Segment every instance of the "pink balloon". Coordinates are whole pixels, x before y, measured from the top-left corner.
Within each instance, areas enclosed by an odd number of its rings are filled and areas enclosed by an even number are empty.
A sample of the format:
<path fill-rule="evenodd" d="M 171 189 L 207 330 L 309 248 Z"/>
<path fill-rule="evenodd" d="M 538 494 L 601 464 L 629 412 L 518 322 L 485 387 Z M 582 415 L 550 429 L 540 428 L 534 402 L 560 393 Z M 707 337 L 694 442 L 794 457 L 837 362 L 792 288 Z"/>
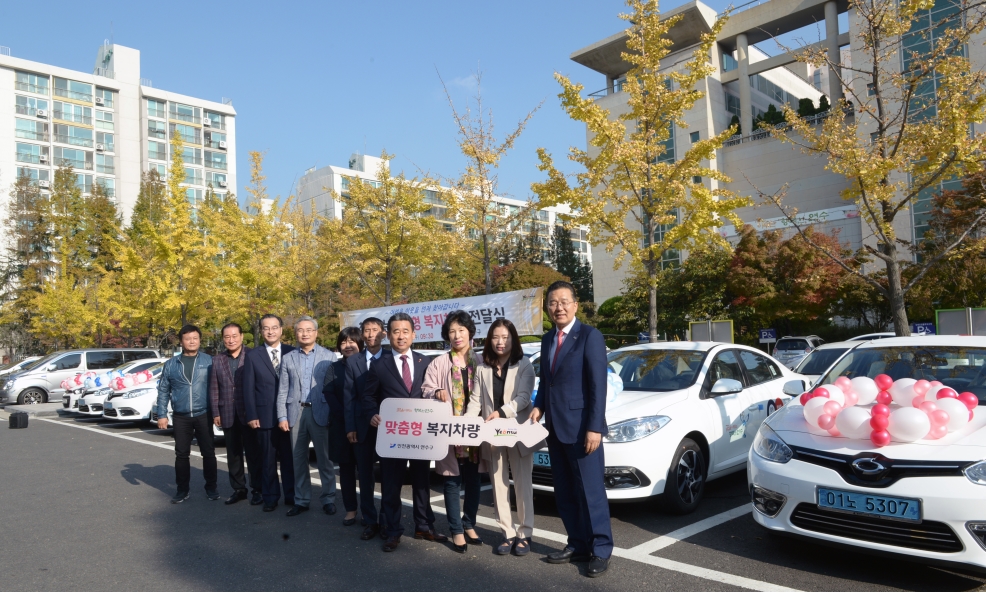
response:
<path fill-rule="evenodd" d="M 958 395 L 958 399 L 963 402 L 970 411 L 974 409 L 979 405 L 979 401 L 977 396 L 973 393 L 969 392 L 964 392 Z"/>
<path fill-rule="evenodd" d="M 803 393 L 800 397 L 800 402 L 803 407 L 812 397 L 812 393 Z"/>
<path fill-rule="evenodd" d="M 943 385 L 943 383 L 939 381 L 935 380 L 930 382 L 930 387 L 934 387 Z"/>
<path fill-rule="evenodd" d="M 842 409 L 842 406 L 838 402 L 830 401 L 825 403 L 824 408 L 823 406 L 824 413 L 833 417 L 837 415 Z"/>
<path fill-rule="evenodd" d="M 930 401 L 926 401 L 917 406 L 918 407 L 927 413 L 930 417 L 932 413 L 938 409 L 937 405 Z"/>
<path fill-rule="evenodd" d="M 874 445 L 878 447 L 883 447 L 889 445 L 891 441 L 891 435 L 885 430 L 874 430 L 871 434 L 871 440 Z"/>
<path fill-rule="evenodd" d="M 838 437 L 842 436 L 838 429 L 833 427 L 834 428 L 829 429 L 828 431 L 830 435 L 834 437 Z"/>
<path fill-rule="evenodd" d="M 829 431 L 835 424 L 835 418 L 831 415 L 827 414 L 823 414 L 818 417 L 817 421 L 819 428 Z"/>
<path fill-rule="evenodd" d="M 937 409 L 930 413 L 929 412 L 929 417 L 931 420 L 933 426 L 942 425 L 947 425 L 950 420 L 949 414 L 945 410 Z"/>
<path fill-rule="evenodd" d="M 845 401 L 846 399 L 845 407 L 849 407 L 854 406 L 858 403 L 858 397 L 856 393 L 848 390 L 845 394 Z"/>
<path fill-rule="evenodd" d="M 919 395 L 923 396 L 927 392 L 930 387 L 930 383 L 926 380 L 922 379 L 916 382 L 911 388 Z"/>
<path fill-rule="evenodd" d="M 884 415 L 878 416 L 875 415 L 871 417 L 870 426 L 876 431 L 885 431 L 889 425 L 889 417 Z"/>
<path fill-rule="evenodd" d="M 848 377 L 840 376 L 833 383 L 841 389 L 842 389 L 844 393 L 850 391 L 852 387 L 851 381 Z"/>
<path fill-rule="evenodd" d="M 829 398 L 830 396 L 829 390 L 823 387 L 818 387 L 813 392 L 813 397 L 818 397 Z"/>
<path fill-rule="evenodd" d="M 974 412 L 975 411 L 971 410 L 969 412 L 969 421 L 971 422 L 974 416 Z"/>
<path fill-rule="evenodd" d="M 889 406 L 892 402 L 892 396 L 885 390 L 880 392 L 877 396 L 877 402 L 880 404 Z"/>
<path fill-rule="evenodd" d="M 939 439 L 943 437 L 948 433 L 947 426 L 943 425 L 933 425 L 927 436 L 924 438 L 931 440 L 935 440 Z"/>
<path fill-rule="evenodd" d="M 911 403 L 911 407 L 920 408 L 923 403 L 925 403 L 924 395 L 918 395 L 912 399 Z"/>
<path fill-rule="evenodd" d="M 945 387 L 938 390 L 936 395 L 936 399 L 951 398 L 957 398 L 958 394 L 955 390 L 947 387 Z"/>
<path fill-rule="evenodd" d="M 886 391 L 890 389 L 894 382 L 892 378 L 885 374 L 881 374 L 873 378 L 878 387 L 882 391 Z"/>
<path fill-rule="evenodd" d="M 874 416 L 889 416 L 890 412 L 889 406 L 881 403 L 876 405 L 872 407 L 871 414 Z"/>

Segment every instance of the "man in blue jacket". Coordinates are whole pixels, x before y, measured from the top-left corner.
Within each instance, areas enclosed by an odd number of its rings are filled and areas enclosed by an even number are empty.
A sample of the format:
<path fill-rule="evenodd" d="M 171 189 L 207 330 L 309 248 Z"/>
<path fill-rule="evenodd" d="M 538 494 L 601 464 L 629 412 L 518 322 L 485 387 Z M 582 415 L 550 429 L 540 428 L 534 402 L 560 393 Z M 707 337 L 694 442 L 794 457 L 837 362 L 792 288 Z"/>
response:
<path fill-rule="evenodd" d="M 177 492 L 171 502 L 178 505 L 189 497 L 191 440 L 197 438 L 203 461 L 203 471 L 206 482 L 205 488 L 209 500 L 216 500 L 220 498 L 217 487 L 217 462 L 215 454 L 209 398 L 209 377 L 212 366 L 212 357 L 200 351 L 201 332 L 195 325 L 184 325 L 178 335 L 182 350 L 181 355 L 170 359 L 165 363 L 159 380 L 157 406 L 158 428 L 166 429 L 168 425 L 168 407 L 172 408 L 176 457 L 175 466 Z"/>

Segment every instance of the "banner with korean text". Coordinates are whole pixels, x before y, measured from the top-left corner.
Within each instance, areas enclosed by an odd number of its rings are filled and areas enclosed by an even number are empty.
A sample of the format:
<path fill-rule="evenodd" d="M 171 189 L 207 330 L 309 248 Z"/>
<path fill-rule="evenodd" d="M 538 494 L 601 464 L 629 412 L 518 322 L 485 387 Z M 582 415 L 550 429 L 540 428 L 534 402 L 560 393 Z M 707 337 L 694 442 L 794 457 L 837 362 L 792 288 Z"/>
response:
<path fill-rule="evenodd" d="M 506 318 L 516 326 L 519 335 L 543 335 L 542 298 L 543 289 L 539 287 L 530 289 L 472 297 L 406 304 L 344 312 L 340 313 L 340 327 L 357 326 L 367 317 L 376 317 L 386 322 L 390 316 L 398 312 L 408 313 L 414 321 L 417 342 L 441 341 L 441 327 L 448 314 L 459 309 L 469 313 L 476 325 L 476 338 L 485 337 L 491 324 L 498 318 Z"/>

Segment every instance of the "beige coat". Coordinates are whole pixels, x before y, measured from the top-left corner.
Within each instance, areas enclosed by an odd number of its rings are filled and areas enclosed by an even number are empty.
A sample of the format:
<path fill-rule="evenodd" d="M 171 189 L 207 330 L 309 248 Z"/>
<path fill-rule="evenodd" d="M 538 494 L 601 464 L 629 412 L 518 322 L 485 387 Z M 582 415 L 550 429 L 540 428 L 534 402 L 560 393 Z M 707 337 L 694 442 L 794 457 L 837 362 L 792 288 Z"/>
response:
<path fill-rule="evenodd" d="M 436 399 L 434 394 L 441 389 L 451 394 L 451 374 L 452 364 L 447 352 L 432 360 L 426 371 L 422 386 L 424 398 Z M 455 448 L 450 445 L 448 454 L 444 459 L 435 462 L 435 471 L 444 476 L 459 476 L 458 461 L 455 455 Z M 481 364 L 481 358 L 473 351 L 476 362 L 477 374 Z M 471 415 L 469 407 L 473 398 L 471 396 L 463 415 Z M 453 414 L 453 408 L 451 402 L 447 402 L 449 415 Z M 485 464 L 481 463 L 480 471 L 485 472 Z"/>
<path fill-rule="evenodd" d="M 535 380 L 535 372 L 533 366 L 525 355 L 517 363 L 510 365 L 507 369 L 504 387 L 504 399 L 503 410 L 509 418 L 514 418 L 519 423 L 528 422 L 532 406 L 532 396 Z M 495 411 L 493 400 L 493 368 L 483 364 L 478 367 L 476 387 L 471 396 L 465 415 L 487 417 Z M 533 451 L 542 448 L 540 444 L 531 449 L 518 442 L 519 450 L 522 456 L 528 456 Z M 486 443 L 482 444 L 483 459 L 490 459 L 490 445 Z"/>

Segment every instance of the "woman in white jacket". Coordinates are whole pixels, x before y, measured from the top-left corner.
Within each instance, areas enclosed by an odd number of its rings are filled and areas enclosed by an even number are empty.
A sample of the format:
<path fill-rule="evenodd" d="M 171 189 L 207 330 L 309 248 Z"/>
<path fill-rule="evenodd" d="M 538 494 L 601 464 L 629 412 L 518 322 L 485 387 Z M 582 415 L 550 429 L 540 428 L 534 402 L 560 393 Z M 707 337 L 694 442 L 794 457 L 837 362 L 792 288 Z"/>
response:
<path fill-rule="evenodd" d="M 477 386 L 471 395 L 466 415 L 481 416 L 487 421 L 503 418 L 513 418 L 519 423 L 528 422 L 535 379 L 534 367 L 523 353 L 515 326 L 507 319 L 498 319 L 490 326 L 483 352 L 483 363 L 477 370 Z M 520 557 L 530 552 L 534 513 L 532 480 L 533 460 L 532 453 L 540 447 L 529 448 L 519 442 L 514 447 L 502 447 L 483 444 L 482 454 L 487 463 L 493 488 L 497 521 L 503 533 L 504 541 L 494 549 L 497 554 L 504 555 L 512 552 Z M 510 507 L 509 490 L 511 472 L 513 477 L 517 508 L 516 523 Z"/>

